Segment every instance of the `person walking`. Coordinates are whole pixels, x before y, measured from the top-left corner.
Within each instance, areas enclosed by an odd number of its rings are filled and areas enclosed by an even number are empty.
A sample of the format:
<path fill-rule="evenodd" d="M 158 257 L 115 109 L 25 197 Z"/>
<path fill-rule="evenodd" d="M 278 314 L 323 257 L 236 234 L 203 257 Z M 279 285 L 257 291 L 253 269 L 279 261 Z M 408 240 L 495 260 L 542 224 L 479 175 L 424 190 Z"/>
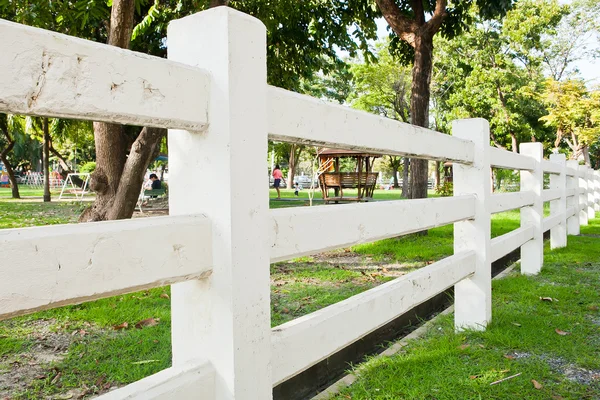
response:
<path fill-rule="evenodd" d="M 276 165 L 274 170 L 273 170 L 272 174 L 274 181 L 274 188 L 276 189 L 277 193 L 277 199 L 281 199 L 280 190 L 280 186 L 283 175 L 280 169 L 280 165 Z"/>

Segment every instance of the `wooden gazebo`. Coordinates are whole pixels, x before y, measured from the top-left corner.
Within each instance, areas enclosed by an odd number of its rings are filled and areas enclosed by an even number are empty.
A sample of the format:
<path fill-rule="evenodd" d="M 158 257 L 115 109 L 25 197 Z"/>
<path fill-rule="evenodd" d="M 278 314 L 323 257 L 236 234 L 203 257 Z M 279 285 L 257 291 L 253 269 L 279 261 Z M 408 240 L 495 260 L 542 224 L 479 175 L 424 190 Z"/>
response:
<path fill-rule="evenodd" d="M 381 155 L 348 150 L 326 148 L 319 151 L 320 171 L 324 171 L 319 176 L 319 183 L 325 203 L 345 201 L 367 201 L 372 200 L 375 187 L 377 183 L 378 173 L 372 171 L 374 160 Z M 341 172 L 340 159 L 344 158 L 350 158 L 354 160 L 354 170 Z M 344 189 L 357 188 L 357 193 L 356 197 L 344 197 Z M 330 196 L 330 189 L 334 190 L 334 196 Z"/>

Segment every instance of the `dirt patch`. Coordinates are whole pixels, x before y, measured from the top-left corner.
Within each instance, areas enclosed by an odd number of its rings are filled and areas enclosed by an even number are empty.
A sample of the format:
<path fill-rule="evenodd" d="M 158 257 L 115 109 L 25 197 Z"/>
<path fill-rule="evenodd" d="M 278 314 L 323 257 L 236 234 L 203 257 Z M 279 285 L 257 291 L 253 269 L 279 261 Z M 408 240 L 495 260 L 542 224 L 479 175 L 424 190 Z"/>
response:
<path fill-rule="evenodd" d="M 31 321 L 23 325 L 24 329 L 32 331 L 27 336 L 33 343 L 26 352 L 10 355 L 0 358 L 0 396 L 7 396 L 27 389 L 35 380 L 46 379 L 52 379 L 58 372 L 51 366 L 63 359 L 72 340 L 71 335 L 63 332 L 53 332 L 51 328 L 57 324 L 54 319 L 40 320 Z"/>
<path fill-rule="evenodd" d="M 600 383 L 600 370 L 590 370 L 580 367 L 568 362 L 560 357 L 556 358 L 543 355 L 540 358 L 549 364 L 550 367 L 555 371 L 565 376 L 569 380 L 580 384 L 589 385 L 596 383 Z"/>

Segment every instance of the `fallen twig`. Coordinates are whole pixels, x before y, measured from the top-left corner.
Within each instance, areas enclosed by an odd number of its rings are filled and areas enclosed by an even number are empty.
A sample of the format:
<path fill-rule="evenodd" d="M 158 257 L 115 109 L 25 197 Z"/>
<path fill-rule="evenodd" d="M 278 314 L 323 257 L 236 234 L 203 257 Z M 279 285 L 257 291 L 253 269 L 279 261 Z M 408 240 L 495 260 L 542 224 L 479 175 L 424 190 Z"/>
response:
<path fill-rule="evenodd" d="M 490 383 L 490 385 L 494 385 L 502 382 L 516 377 L 521 375 L 521 373 L 519 373 L 514 375 L 513 375 L 499 380 L 494 382 Z"/>

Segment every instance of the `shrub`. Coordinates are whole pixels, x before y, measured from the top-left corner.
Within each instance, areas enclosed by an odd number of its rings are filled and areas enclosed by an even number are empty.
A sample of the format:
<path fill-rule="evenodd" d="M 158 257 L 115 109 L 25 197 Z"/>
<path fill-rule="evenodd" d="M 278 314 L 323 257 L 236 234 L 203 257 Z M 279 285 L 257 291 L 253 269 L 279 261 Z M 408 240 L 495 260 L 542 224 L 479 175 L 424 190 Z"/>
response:
<path fill-rule="evenodd" d="M 85 162 L 80 168 L 80 172 L 83 173 L 93 173 L 96 168 L 96 162 Z"/>

